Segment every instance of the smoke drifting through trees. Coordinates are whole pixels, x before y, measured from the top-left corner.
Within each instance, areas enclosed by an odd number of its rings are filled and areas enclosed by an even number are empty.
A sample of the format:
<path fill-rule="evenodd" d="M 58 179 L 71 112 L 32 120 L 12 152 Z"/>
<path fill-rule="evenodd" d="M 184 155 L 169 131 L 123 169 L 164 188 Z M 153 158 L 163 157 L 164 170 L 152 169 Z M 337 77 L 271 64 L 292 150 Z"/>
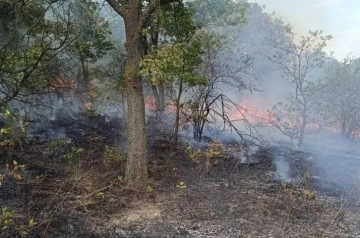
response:
<path fill-rule="evenodd" d="M 262 7 L 242 1 L 197 0 L 186 3 L 172 3 L 160 1 L 167 4 L 156 7 L 142 27 L 141 38 L 146 56 L 142 62 L 142 78 L 136 86 L 139 93 L 144 88 L 147 96 L 152 94 L 161 119 L 167 105 L 175 105 L 175 113 L 171 112 L 170 123 L 175 125 L 175 136 L 181 131 L 181 123 L 192 123 L 194 139 L 200 140 L 209 128 L 218 127 L 220 121 L 225 126 L 220 130 L 230 131 L 234 125 L 241 136 L 234 134 L 236 138 L 247 137 L 261 137 L 252 130 L 256 124 L 268 127 L 271 123 L 285 135 L 296 141 L 297 146 L 306 145 L 307 135 L 320 129 L 339 130 L 343 136 L 351 140 L 357 140 L 360 124 L 358 101 L 359 76 L 358 59 L 349 59 L 340 63 L 330 55 L 324 54 L 323 49 L 330 37 L 315 31 L 300 39 L 292 29 L 274 16 L 264 13 Z M 82 112 L 94 115 L 112 113 L 122 116 L 129 107 L 123 106 L 133 94 L 127 90 L 128 84 L 124 84 L 126 55 L 122 46 L 114 48 L 125 38 L 124 33 L 117 29 L 118 39 L 111 35 L 112 27 L 104 12 L 112 12 L 110 5 L 122 1 L 90 2 L 68 4 L 60 1 L 49 4 L 40 1 L 23 5 L 17 0 L 12 5 L 5 1 L 1 1 L 1 27 L 1 66 L 0 70 L 1 84 L 1 108 L 23 108 L 23 102 L 33 105 L 37 102 L 55 107 L 70 109 L 68 114 Z M 123 29 L 121 18 L 117 17 L 117 27 Z M 143 7 L 155 7 L 150 2 L 144 2 Z M 12 22 L 9 16 L 17 14 L 16 21 Z M 23 117 L 33 113 L 28 111 L 20 113 Z M 23 14 L 33 12 L 31 20 Z M 76 105 L 64 106 L 76 100 Z M 46 109 L 49 115 L 55 109 Z M 60 102 L 65 94 L 68 98 Z M 238 119 L 244 123 L 239 127 Z"/>
<path fill-rule="evenodd" d="M 311 72 L 322 67 L 326 60 L 326 55 L 323 50 L 331 36 L 323 36 L 322 33 L 317 31 L 313 32 L 310 31 L 308 36 L 302 36 L 298 44 L 296 43 L 295 34 L 289 29 L 287 30 L 288 42 L 276 42 L 273 52 L 269 59 L 280 67 L 281 71 L 290 83 L 292 89 L 284 104 L 280 103 L 273 107 L 270 113 L 273 119 L 272 124 L 283 133 L 291 138 L 292 142 L 295 138 L 297 141 L 297 146 L 301 147 L 306 132 L 311 130 L 308 124 L 317 125 L 321 123 L 318 119 L 318 114 L 316 106 L 315 96 L 317 92 L 316 79 L 312 78 Z"/>
<path fill-rule="evenodd" d="M 311 227 L 310 231 L 298 232 L 297 236 L 334 235 L 332 231 L 358 234 L 359 215 L 358 204 L 348 209 L 346 215 L 339 218 L 347 198 L 325 197 L 326 193 L 347 196 L 359 182 L 360 166 L 359 134 L 360 126 L 360 60 L 353 57 L 340 62 L 322 51 L 330 37 L 317 30 L 301 39 L 292 28 L 273 15 L 266 14 L 261 6 L 244 1 L 197 0 L 193 1 L 169 0 L 44 1 L 0 0 L 0 188 L 0 236 L 89 237 L 146 236 L 153 237 L 202 236 L 210 234 L 209 223 L 215 236 L 233 237 L 236 228 L 240 236 L 287 236 L 294 227 Z M 349 224 L 349 214 L 354 214 L 356 218 Z M 332 229 L 318 229 L 336 224 Z M 321 223 L 311 223 L 323 219 Z"/>

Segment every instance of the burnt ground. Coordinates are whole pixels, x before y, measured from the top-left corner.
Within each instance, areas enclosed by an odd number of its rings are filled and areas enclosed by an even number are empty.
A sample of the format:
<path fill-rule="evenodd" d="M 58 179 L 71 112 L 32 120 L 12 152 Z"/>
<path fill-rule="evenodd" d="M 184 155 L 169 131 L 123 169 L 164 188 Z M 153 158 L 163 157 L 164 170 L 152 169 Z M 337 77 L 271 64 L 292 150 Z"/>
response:
<path fill-rule="evenodd" d="M 244 163 L 226 153 L 222 153 L 212 160 L 212 166 L 207 174 L 203 160 L 193 161 L 186 156 L 184 147 L 174 148 L 166 137 L 150 137 L 149 172 L 150 178 L 143 186 L 137 186 L 124 183 L 122 179 L 125 162 L 121 155 L 123 151 L 114 150 L 124 141 L 116 123 L 106 123 L 103 118 L 83 118 L 79 120 L 68 120 L 62 123 L 58 122 L 55 127 L 64 128 L 67 138 L 47 140 L 40 136 L 24 137 L 12 145 L 2 146 L 1 151 L 2 174 L 8 174 L 0 188 L 0 203 L 1 209 L 0 224 L 3 228 L 0 237 L 253 237 L 360 237 L 360 216 L 359 189 L 356 184 L 349 191 L 329 186 L 322 187 L 313 174 L 316 170 L 306 153 L 289 150 L 281 151 L 289 159 L 290 168 L 289 172 L 294 182 L 288 183 L 278 181 L 274 156 L 280 148 L 273 147 L 259 150 L 254 156 L 256 162 Z M 26 169 L 9 174 L 15 166 L 24 165 Z M 237 146 L 224 144 L 222 148 Z M 13 160 L 17 160 L 17 165 L 13 165 Z"/>

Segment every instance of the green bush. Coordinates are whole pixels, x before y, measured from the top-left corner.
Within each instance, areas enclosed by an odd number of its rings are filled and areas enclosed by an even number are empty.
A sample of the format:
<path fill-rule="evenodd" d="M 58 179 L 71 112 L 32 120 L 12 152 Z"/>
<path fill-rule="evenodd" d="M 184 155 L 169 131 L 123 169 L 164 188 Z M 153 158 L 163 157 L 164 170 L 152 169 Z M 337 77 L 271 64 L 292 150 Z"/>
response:
<path fill-rule="evenodd" d="M 66 144 L 67 146 L 67 142 L 66 138 L 61 138 L 57 139 L 48 143 L 46 148 L 46 152 L 47 152 L 49 156 L 51 156 L 55 154 L 55 152 L 61 148 L 63 148 Z"/>
<path fill-rule="evenodd" d="M 0 220 L 0 227 L 1 231 L 6 231 L 14 222 L 15 217 L 16 219 L 17 213 L 15 211 L 10 209 L 11 208 L 6 207 L 2 207 L 1 209 Z"/>
<path fill-rule="evenodd" d="M 62 158 L 66 160 L 68 162 L 72 164 L 77 164 L 84 158 L 85 154 L 85 150 L 82 148 L 73 147 L 70 151 L 70 152 L 63 156 Z"/>
<path fill-rule="evenodd" d="M 106 166 L 115 167 L 121 166 L 125 160 L 124 150 L 120 147 L 117 147 L 105 146 L 104 153 L 104 158 L 103 156 L 104 163 Z"/>

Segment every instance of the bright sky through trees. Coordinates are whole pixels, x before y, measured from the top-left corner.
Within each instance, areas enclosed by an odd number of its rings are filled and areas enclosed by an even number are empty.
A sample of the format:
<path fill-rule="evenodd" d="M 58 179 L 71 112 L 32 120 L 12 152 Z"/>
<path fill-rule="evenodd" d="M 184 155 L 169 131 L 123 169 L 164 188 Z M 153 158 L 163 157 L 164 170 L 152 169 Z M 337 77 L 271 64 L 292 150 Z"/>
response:
<path fill-rule="evenodd" d="M 250 2 L 257 2 L 258 4 L 266 6 L 265 11 L 269 13 L 275 12 L 276 16 L 282 18 L 285 23 L 289 23 L 294 27 L 294 31 L 302 35 L 306 34 L 310 30 L 323 30 L 325 34 L 331 34 L 334 38 L 330 41 L 326 51 L 334 51 L 334 55 L 339 61 L 348 55 L 356 57 L 360 56 L 360 0 L 300 0 L 250 0 Z"/>

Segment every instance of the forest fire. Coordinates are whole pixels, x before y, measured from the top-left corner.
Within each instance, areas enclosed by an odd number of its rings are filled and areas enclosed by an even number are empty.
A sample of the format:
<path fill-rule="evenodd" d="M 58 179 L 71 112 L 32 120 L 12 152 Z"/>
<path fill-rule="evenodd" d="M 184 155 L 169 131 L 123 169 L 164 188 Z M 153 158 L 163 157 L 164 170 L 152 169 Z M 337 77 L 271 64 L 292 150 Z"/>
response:
<path fill-rule="evenodd" d="M 50 85 L 50 89 L 53 93 L 54 92 L 62 94 L 64 93 L 64 91 L 75 89 L 79 86 L 72 80 L 68 79 L 66 79 L 59 77 L 55 82 Z"/>
<path fill-rule="evenodd" d="M 230 120 L 235 121 L 239 121 L 244 120 L 248 121 L 251 125 L 271 125 L 274 120 L 268 111 L 264 109 L 260 109 L 257 105 L 262 105 L 259 103 L 249 99 L 245 99 L 240 103 L 239 108 L 231 108 L 229 111 L 230 116 Z"/>
<path fill-rule="evenodd" d="M 274 119 L 266 109 L 260 109 L 257 105 L 261 105 L 261 103 L 255 101 L 250 99 L 245 99 L 238 105 L 240 106 L 228 107 L 225 112 L 228 117 L 230 121 L 234 122 L 239 121 L 243 121 L 245 120 L 253 126 L 262 125 L 272 125 Z M 145 99 L 145 110 L 152 112 L 156 111 L 156 104 L 155 99 L 151 96 L 147 96 Z M 176 107 L 174 102 L 169 102 L 167 106 L 167 110 L 172 113 L 175 113 Z M 191 115 L 191 112 L 189 108 L 182 108 L 181 110 L 183 115 Z M 213 110 L 221 110 L 219 109 L 213 108 Z M 188 123 L 189 122 L 184 122 L 181 124 Z M 189 120 L 189 117 L 186 118 Z"/>
<path fill-rule="evenodd" d="M 151 96 L 146 96 L 145 99 L 145 109 L 149 111 L 155 111 L 156 109 L 156 105 L 155 98 Z"/>
<path fill-rule="evenodd" d="M 356 15 L 356 9 L 340 1 L 304 1 L 300 4 L 268 3 L 271 10 L 281 5 L 288 14 L 269 13 L 265 6 L 257 3 L 265 0 L 220 0 L 164 1 L 158 0 L 48 1 L 0 0 L 0 237 L 294 237 L 360 237 L 360 93 L 360 59 L 356 39 L 350 51 L 355 55 L 340 59 L 331 53 L 335 45 L 350 46 L 346 41 L 340 42 L 352 22 L 358 30 L 357 19 L 350 19 L 338 32 L 321 25 L 332 20 L 342 23 L 343 17 Z M 322 19 L 323 14 L 334 9 L 342 9 L 340 18 Z M 285 15 L 300 16 L 295 25 Z M 330 43 L 332 36 L 326 34 L 330 29 L 337 44 Z M 306 19 L 310 15 L 317 18 Z"/>

